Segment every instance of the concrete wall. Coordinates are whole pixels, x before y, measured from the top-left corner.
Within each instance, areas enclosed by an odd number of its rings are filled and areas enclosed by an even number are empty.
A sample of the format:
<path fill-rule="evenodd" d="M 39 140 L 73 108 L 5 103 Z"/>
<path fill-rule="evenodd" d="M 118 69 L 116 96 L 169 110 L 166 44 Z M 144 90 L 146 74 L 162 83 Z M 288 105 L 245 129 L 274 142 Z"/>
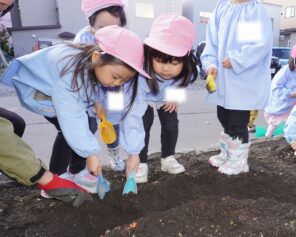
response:
<path fill-rule="evenodd" d="M 30 6 L 29 2 L 34 1 L 32 0 L 20 0 L 21 12 L 21 21 L 22 27 L 14 29 L 12 27 L 12 34 L 15 56 L 20 56 L 32 52 L 32 48 L 35 42 L 39 38 L 43 38 L 58 39 L 58 34 L 67 31 L 76 34 L 78 30 L 87 25 L 88 23 L 85 16 L 81 10 L 81 0 L 43 0 L 44 6 L 40 6 L 41 10 L 47 7 L 52 7 L 54 1 L 56 4 L 57 10 L 51 8 L 52 13 L 51 14 L 52 20 L 49 20 L 49 18 L 45 17 L 48 21 L 43 20 L 43 16 L 39 13 L 35 13 L 31 8 L 31 13 L 27 12 L 25 18 L 23 13 L 28 10 L 23 11 L 23 8 L 26 9 Z M 42 22 L 47 25 L 51 22 L 54 23 L 55 19 L 55 25 L 60 24 L 60 26 L 55 27 L 57 28 L 49 29 L 44 28 L 37 22 Z M 41 26 L 37 28 L 33 29 L 27 26 Z M 25 22 L 27 28 L 24 28 L 23 18 Z M 58 15 L 54 16 L 53 12 L 54 12 Z M 41 0 L 33 0 L 35 1 L 41 1 Z M 42 10 L 43 12 L 46 10 Z"/>
<path fill-rule="evenodd" d="M 281 10 L 281 6 L 267 3 L 264 3 L 264 6 L 267 12 L 271 18 L 272 22 L 273 34 L 273 45 L 275 46 L 279 46 L 280 25 L 280 18 Z"/>
<path fill-rule="evenodd" d="M 151 27 L 154 18 L 158 16 L 163 13 L 170 12 L 175 12 L 182 15 L 182 0 L 129 0 L 125 2 L 127 4 L 125 8 L 128 20 L 127 27 L 131 30 L 135 32 L 143 39 L 147 36 Z"/>
<path fill-rule="evenodd" d="M 20 17 L 21 21 L 23 27 L 30 26 L 36 26 L 53 25 L 58 25 L 57 5 L 55 0 L 19 0 Z"/>
<path fill-rule="evenodd" d="M 196 27 L 197 32 L 196 35 L 196 40 L 194 46 L 195 49 L 197 45 L 200 41 L 204 41 L 206 37 L 206 33 L 207 23 L 205 22 L 201 22 L 200 14 L 201 12 L 209 14 L 213 11 L 217 3 L 217 0 L 209 0 L 205 1 L 201 0 L 183 0 L 184 3 L 183 8 L 183 15 L 188 18 L 193 22 Z M 202 20 L 203 21 L 204 17 Z"/>

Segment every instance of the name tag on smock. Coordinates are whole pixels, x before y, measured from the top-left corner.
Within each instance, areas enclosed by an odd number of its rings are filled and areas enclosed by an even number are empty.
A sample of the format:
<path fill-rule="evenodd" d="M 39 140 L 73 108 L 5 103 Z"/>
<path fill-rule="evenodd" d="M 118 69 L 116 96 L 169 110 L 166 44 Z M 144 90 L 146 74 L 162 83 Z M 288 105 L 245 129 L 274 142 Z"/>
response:
<path fill-rule="evenodd" d="M 124 108 L 124 94 L 121 92 L 116 92 L 108 91 L 107 94 L 107 107 L 109 111 L 122 111 Z"/>

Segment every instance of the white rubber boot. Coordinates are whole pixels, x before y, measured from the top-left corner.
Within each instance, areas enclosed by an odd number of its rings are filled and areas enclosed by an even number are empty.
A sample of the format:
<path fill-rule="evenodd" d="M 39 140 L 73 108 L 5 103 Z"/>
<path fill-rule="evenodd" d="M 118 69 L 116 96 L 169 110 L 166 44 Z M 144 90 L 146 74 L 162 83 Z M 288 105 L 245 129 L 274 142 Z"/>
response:
<path fill-rule="evenodd" d="M 230 136 L 229 135 L 224 133 L 225 132 L 221 132 L 220 141 L 220 154 L 212 156 L 210 158 L 208 161 L 211 165 L 215 167 L 219 167 L 227 162 L 228 158 L 228 153 L 227 149 L 228 145 L 228 141 L 230 138 Z"/>
<path fill-rule="evenodd" d="M 176 174 L 183 173 L 185 170 L 184 166 L 177 161 L 173 155 L 165 158 L 161 158 L 161 170 L 170 174 Z"/>
<path fill-rule="evenodd" d="M 147 163 L 140 163 L 139 168 L 135 176 L 135 179 L 136 183 L 144 183 L 148 182 L 148 167 Z"/>
<path fill-rule="evenodd" d="M 238 139 L 234 139 L 236 140 L 229 140 L 228 145 L 228 151 L 229 157 L 227 162 L 221 166 L 219 167 L 218 171 L 221 173 L 229 175 L 236 175 L 241 173 L 245 173 L 249 171 L 249 167 L 247 162 L 248 160 L 248 155 L 249 151 L 250 143 L 248 143 L 242 144 L 240 140 Z"/>

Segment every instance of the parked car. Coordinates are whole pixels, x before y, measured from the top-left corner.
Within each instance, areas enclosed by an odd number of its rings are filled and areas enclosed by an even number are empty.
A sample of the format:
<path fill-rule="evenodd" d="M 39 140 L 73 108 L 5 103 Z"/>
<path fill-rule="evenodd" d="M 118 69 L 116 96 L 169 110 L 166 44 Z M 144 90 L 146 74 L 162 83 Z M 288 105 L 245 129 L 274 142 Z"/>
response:
<path fill-rule="evenodd" d="M 200 57 L 206 45 L 206 43 L 205 41 L 201 41 L 198 45 L 196 51 L 197 65 L 199 68 L 199 75 L 201 79 L 205 80 L 207 76 L 206 75 L 206 74 L 202 68 L 202 63 Z M 280 58 L 276 56 L 272 56 L 271 60 L 271 64 L 270 68 L 271 72 L 271 77 L 273 78 L 276 73 L 280 70 L 282 66 Z M 277 48 L 272 48 L 275 49 L 275 53 L 276 53 L 282 56 L 286 54 L 286 50 L 284 50 L 281 48 L 283 50 L 278 51 Z M 290 47 L 289 49 L 289 56 L 290 54 Z M 284 62 L 283 58 L 282 60 L 282 64 Z M 273 53 L 274 55 L 274 52 Z"/>
<path fill-rule="evenodd" d="M 289 61 L 291 48 L 289 47 L 273 47 L 272 50 L 272 56 L 274 56 L 278 58 L 279 58 L 279 64 L 280 62 L 281 66 L 283 66 L 289 63 L 287 62 Z"/>
<path fill-rule="evenodd" d="M 59 37 L 58 39 L 46 38 L 40 38 L 35 42 L 33 47 L 33 51 L 35 51 L 48 47 L 65 42 L 71 42 L 75 36 L 76 35 L 70 32 L 63 32 L 58 35 Z"/>
<path fill-rule="evenodd" d="M 273 78 L 277 72 L 281 69 L 282 65 L 281 66 L 280 61 L 278 57 L 272 56 L 271 60 L 271 64 L 270 68 L 271 72 L 271 77 Z"/>

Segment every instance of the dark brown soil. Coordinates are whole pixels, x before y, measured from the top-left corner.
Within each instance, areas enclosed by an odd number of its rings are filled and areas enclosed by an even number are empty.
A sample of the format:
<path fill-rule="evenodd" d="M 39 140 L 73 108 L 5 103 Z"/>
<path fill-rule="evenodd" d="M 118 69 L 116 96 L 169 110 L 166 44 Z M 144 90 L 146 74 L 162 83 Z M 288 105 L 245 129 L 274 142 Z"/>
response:
<path fill-rule="evenodd" d="M 53 200 L 46 200 L 41 198 L 36 187 L 28 188 L 12 183 L 0 184 L 0 236 L 106 236 L 110 237 L 127 236 L 151 237 L 160 236 L 174 236 L 178 237 L 187 236 L 226 236 L 271 237 L 296 236 L 296 157 L 284 139 L 266 141 L 252 145 L 250 155 L 250 172 L 246 174 L 228 177 L 220 174 L 207 163 L 207 159 L 216 152 L 207 152 L 196 156 L 192 153 L 180 155 L 179 160 L 186 166 L 186 173 L 178 175 L 169 175 L 161 172 L 159 159 L 153 159 L 149 164 L 149 184 L 138 185 L 139 191 L 138 195 L 121 196 L 124 179 L 123 175 L 105 171 L 105 176 L 111 181 L 112 189 L 103 202 L 94 194 L 94 203 L 88 203 L 77 209 L 68 204 Z"/>

